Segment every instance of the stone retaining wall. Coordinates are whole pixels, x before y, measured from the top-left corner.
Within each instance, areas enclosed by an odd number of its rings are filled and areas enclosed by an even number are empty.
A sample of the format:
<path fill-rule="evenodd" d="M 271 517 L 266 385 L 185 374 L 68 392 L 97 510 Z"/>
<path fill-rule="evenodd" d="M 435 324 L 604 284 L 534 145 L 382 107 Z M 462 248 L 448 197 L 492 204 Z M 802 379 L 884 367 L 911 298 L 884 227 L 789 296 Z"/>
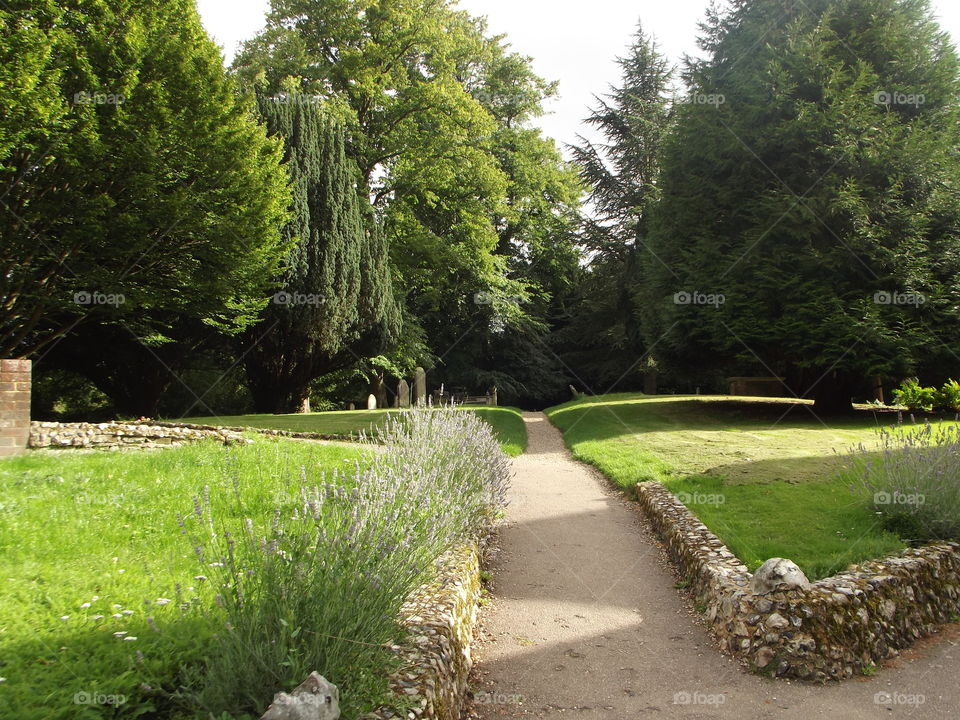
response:
<path fill-rule="evenodd" d="M 391 685 L 395 692 L 413 703 L 413 709 L 404 711 L 397 707 L 383 707 L 365 716 L 362 720 L 387 720 L 393 718 L 436 720 L 460 720 L 472 662 L 471 647 L 481 594 L 480 565 L 480 550 L 477 544 L 472 543 L 446 555 L 440 562 L 437 579 L 413 592 L 401 612 L 401 623 L 410 633 L 408 642 L 392 649 L 399 655 L 404 669 L 391 678 Z"/>
<path fill-rule="evenodd" d="M 215 439 L 227 445 L 248 443 L 250 441 L 237 432 L 221 428 L 198 429 L 194 427 L 169 424 L 122 423 L 118 422 L 102 423 L 79 423 L 33 422 L 30 426 L 29 448 L 147 448 L 179 446 L 207 439 Z"/>
<path fill-rule="evenodd" d="M 689 582 L 697 602 L 721 648 L 772 675 L 812 680 L 843 679 L 896 655 L 920 637 L 937 632 L 940 625 L 956 620 L 960 612 L 960 544 L 938 543 L 887 558 L 866 562 L 813 584 L 808 588 L 757 595 L 750 591 L 750 571 L 672 493 L 659 483 L 648 482 L 636 486 L 639 502 Z"/>

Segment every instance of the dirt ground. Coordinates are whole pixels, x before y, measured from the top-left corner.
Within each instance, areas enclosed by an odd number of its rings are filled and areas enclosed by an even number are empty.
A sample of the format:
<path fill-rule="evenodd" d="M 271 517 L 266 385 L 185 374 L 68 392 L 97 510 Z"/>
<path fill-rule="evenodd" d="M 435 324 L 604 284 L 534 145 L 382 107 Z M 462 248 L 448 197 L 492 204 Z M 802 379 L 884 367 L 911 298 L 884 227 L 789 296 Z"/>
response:
<path fill-rule="evenodd" d="M 474 669 L 473 700 L 463 719 L 570 717 L 613 720 L 648 717 L 687 718 L 960 718 L 960 647 L 960 629 L 951 625 L 934 638 L 926 639 L 875 675 L 822 686 L 762 678 L 751 674 L 717 650 L 676 585 L 677 577 L 635 505 L 621 498 L 596 471 L 571 459 L 558 432 L 540 412 L 525 414 L 530 441 L 528 452 L 514 461 L 515 474 L 507 525 L 502 529 L 492 562 L 491 598 L 483 609 Z"/>

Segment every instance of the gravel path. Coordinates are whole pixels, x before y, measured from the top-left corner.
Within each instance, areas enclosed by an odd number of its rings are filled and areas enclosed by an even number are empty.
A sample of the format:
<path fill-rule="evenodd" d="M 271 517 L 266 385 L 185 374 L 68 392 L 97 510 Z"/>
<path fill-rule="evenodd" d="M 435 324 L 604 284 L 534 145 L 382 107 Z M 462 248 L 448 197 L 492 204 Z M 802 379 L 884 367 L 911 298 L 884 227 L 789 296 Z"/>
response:
<path fill-rule="evenodd" d="M 542 413 L 526 413 L 530 444 L 527 453 L 517 459 L 508 521 L 500 535 L 499 550 L 492 563 L 492 600 L 484 609 L 474 677 L 474 703 L 465 718 L 569 717 L 612 720 L 646 717 L 685 718 L 960 718 L 960 693 L 956 679 L 960 664 L 960 629 L 951 625 L 934 640 L 924 641 L 876 676 L 823 686 L 765 679 L 745 672 L 738 663 L 719 653 L 674 585 L 676 578 L 658 546 L 653 542 L 635 505 L 621 498 L 596 471 L 572 460 L 559 434 Z"/>

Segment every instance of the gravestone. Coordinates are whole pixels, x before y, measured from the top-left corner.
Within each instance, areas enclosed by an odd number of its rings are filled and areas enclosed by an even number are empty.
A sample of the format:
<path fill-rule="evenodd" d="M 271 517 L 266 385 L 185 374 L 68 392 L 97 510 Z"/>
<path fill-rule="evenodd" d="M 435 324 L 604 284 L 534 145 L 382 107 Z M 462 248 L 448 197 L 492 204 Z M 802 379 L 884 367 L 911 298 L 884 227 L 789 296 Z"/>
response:
<path fill-rule="evenodd" d="M 386 386 L 382 378 L 378 377 L 373 381 L 371 388 L 371 393 L 375 395 L 377 402 L 377 407 L 382 408 L 388 408 L 387 399 L 387 391 Z"/>
<path fill-rule="evenodd" d="M 425 370 L 421 367 L 417 367 L 415 371 L 415 377 L 413 389 L 414 393 L 414 401 L 417 406 L 426 404 L 426 377 Z"/>
<path fill-rule="evenodd" d="M 355 408 L 355 404 L 353 402 L 349 403 L 347 410 L 348 409 L 349 411 L 353 411 L 357 408 Z"/>
<path fill-rule="evenodd" d="M 401 379 L 398 384 L 398 392 L 397 390 L 399 407 L 404 408 L 409 408 L 411 404 L 410 397 L 410 388 L 405 379 Z"/>
<path fill-rule="evenodd" d="M 490 405 L 494 406 L 494 407 L 498 406 L 498 391 L 496 387 L 493 387 L 490 392 Z"/>
<path fill-rule="evenodd" d="M 377 410 L 377 400 L 374 394 L 369 394 L 367 402 L 367 410 Z"/>

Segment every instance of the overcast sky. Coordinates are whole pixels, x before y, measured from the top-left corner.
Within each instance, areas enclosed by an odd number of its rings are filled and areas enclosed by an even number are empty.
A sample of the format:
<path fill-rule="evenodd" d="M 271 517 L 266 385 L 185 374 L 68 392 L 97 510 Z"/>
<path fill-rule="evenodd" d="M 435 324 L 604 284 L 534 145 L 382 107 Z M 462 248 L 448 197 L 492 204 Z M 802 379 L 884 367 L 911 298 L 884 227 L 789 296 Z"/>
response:
<path fill-rule="evenodd" d="M 535 70 L 548 80 L 560 80 L 560 98 L 548 104 L 549 114 L 537 121 L 546 133 L 562 143 L 574 142 L 578 133 L 588 134 L 581 124 L 595 95 L 620 79 L 615 57 L 623 53 L 639 19 L 648 32 L 654 33 L 666 56 L 678 62 L 684 53 L 695 54 L 697 25 L 709 0 L 589 0 L 574 3 L 561 0 L 460 0 L 459 6 L 476 16 L 487 16 L 492 33 L 504 33 L 515 51 L 533 57 Z M 206 29 L 223 48 L 228 62 L 241 41 L 254 35 L 262 26 L 269 0 L 197 0 Z M 960 0 L 933 0 L 933 5 L 943 27 L 955 38 L 960 38 Z"/>

